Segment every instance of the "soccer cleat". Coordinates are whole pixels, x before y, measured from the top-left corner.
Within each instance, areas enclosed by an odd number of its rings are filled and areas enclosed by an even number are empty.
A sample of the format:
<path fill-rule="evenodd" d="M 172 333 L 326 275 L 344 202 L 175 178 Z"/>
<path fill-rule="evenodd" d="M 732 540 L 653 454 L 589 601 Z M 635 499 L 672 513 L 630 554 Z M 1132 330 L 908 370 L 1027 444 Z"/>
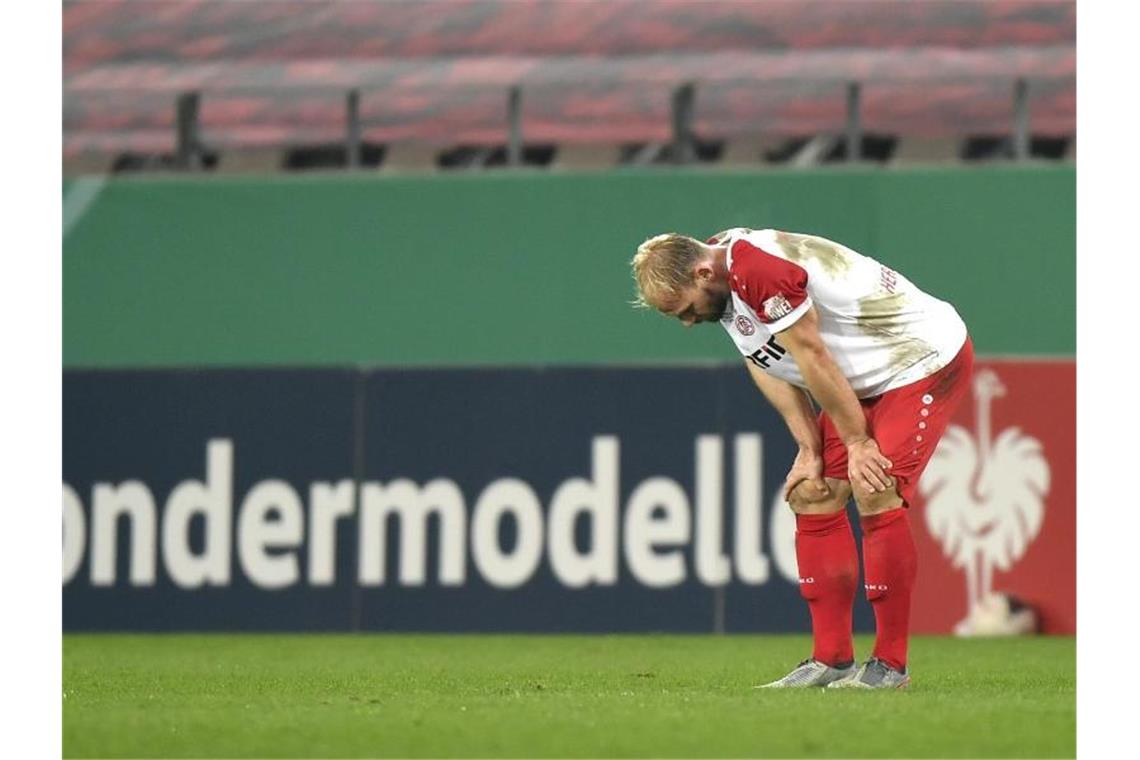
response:
<path fill-rule="evenodd" d="M 878 658 L 872 657 L 851 674 L 845 678 L 829 683 L 827 688 L 897 689 L 906 688 L 910 681 L 909 674 L 905 668 L 901 671 L 894 669 Z"/>
<path fill-rule="evenodd" d="M 757 689 L 764 688 L 795 688 L 824 687 L 831 683 L 850 676 L 856 671 L 854 662 L 839 666 L 830 666 L 825 663 L 810 658 L 803 661 L 787 675 L 775 681 L 753 687 Z"/>

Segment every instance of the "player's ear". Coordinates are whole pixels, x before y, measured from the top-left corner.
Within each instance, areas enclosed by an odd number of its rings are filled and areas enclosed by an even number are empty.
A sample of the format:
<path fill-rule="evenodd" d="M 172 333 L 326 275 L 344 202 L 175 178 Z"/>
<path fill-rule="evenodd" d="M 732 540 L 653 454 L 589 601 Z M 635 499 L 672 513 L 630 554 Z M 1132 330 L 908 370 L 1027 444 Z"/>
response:
<path fill-rule="evenodd" d="M 694 265 L 694 280 L 698 282 L 709 282 L 713 277 L 715 272 L 711 260 L 701 260 Z"/>

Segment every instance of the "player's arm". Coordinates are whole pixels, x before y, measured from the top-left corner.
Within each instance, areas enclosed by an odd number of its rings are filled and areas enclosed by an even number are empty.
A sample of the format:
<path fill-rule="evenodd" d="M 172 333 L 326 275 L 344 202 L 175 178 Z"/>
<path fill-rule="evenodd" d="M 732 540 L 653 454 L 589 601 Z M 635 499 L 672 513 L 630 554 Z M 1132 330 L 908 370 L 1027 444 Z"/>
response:
<path fill-rule="evenodd" d="M 798 447 L 798 453 L 785 481 L 784 496 L 788 500 L 792 491 L 805 480 L 811 483 L 810 498 L 820 498 L 827 495 L 830 490 L 823 477 L 822 443 L 815 410 L 807 391 L 766 373 L 747 360 L 746 365 L 755 385 L 782 417 Z"/>
<path fill-rule="evenodd" d="M 883 491 L 892 484 L 885 470 L 892 465 L 880 452 L 877 444 L 868 433 L 865 414 L 854 392 L 823 342 L 818 329 L 818 317 L 815 307 L 811 307 L 790 326 L 778 333 L 778 341 L 792 354 L 812 395 L 832 420 L 842 441 L 847 447 L 850 479 L 870 492 Z"/>
<path fill-rule="evenodd" d="M 766 373 L 749 361 L 745 361 L 746 365 L 754 383 L 770 403 L 780 414 L 801 451 L 808 451 L 817 455 L 821 454 L 821 438 L 814 408 L 806 391 L 787 382 Z"/>

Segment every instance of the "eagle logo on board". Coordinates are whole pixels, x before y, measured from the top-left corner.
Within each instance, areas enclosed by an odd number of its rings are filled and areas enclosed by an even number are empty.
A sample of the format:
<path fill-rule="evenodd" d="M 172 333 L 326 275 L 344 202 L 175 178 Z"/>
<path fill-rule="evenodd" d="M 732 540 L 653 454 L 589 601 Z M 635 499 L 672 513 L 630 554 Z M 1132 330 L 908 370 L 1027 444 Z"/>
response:
<path fill-rule="evenodd" d="M 1005 427 L 995 437 L 990 411 L 993 399 L 1007 395 L 1007 389 L 993 370 L 985 367 L 973 379 L 976 420 L 975 434 L 958 425 L 949 425 L 918 485 L 925 500 L 926 525 L 954 566 L 965 571 L 967 592 L 966 618 L 958 624 L 955 631 L 968 632 L 970 617 L 977 605 L 994 593 L 994 570 L 1006 572 L 1021 559 L 1041 531 L 1046 515 L 1046 500 L 1050 490 L 1051 468 L 1040 441 L 1015 427 Z"/>
<path fill-rule="evenodd" d="M 755 332 L 755 327 L 751 320 L 743 315 L 738 315 L 735 321 L 735 326 L 740 333 L 746 336 L 752 336 Z"/>
<path fill-rule="evenodd" d="M 780 294 L 778 294 L 762 302 L 762 309 L 768 320 L 776 320 L 789 314 L 794 310 L 787 298 Z"/>

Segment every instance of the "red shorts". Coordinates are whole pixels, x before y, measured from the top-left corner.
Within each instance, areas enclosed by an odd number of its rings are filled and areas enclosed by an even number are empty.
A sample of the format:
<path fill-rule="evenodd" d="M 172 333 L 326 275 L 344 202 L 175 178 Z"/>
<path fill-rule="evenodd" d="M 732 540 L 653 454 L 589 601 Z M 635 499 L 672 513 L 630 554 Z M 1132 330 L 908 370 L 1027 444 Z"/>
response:
<path fill-rule="evenodd" d="M 974 362 L 972 341 L 968 338 L 956 357 L 946 366 L 931 376 L 872 398 L 861 400 L 867 418 L 869 433 L 876 441 L 881 451 L 893 464 L 888 473 L 897 480 L 897 489 L 908 507 L 911 502 L 918 480 L 930 459 L 952 416 L 969 390 Z M 825 412 L 819 415 L 823 443 L 824 477 L 848 480 L 846 449 L 832 421 Z"/>

